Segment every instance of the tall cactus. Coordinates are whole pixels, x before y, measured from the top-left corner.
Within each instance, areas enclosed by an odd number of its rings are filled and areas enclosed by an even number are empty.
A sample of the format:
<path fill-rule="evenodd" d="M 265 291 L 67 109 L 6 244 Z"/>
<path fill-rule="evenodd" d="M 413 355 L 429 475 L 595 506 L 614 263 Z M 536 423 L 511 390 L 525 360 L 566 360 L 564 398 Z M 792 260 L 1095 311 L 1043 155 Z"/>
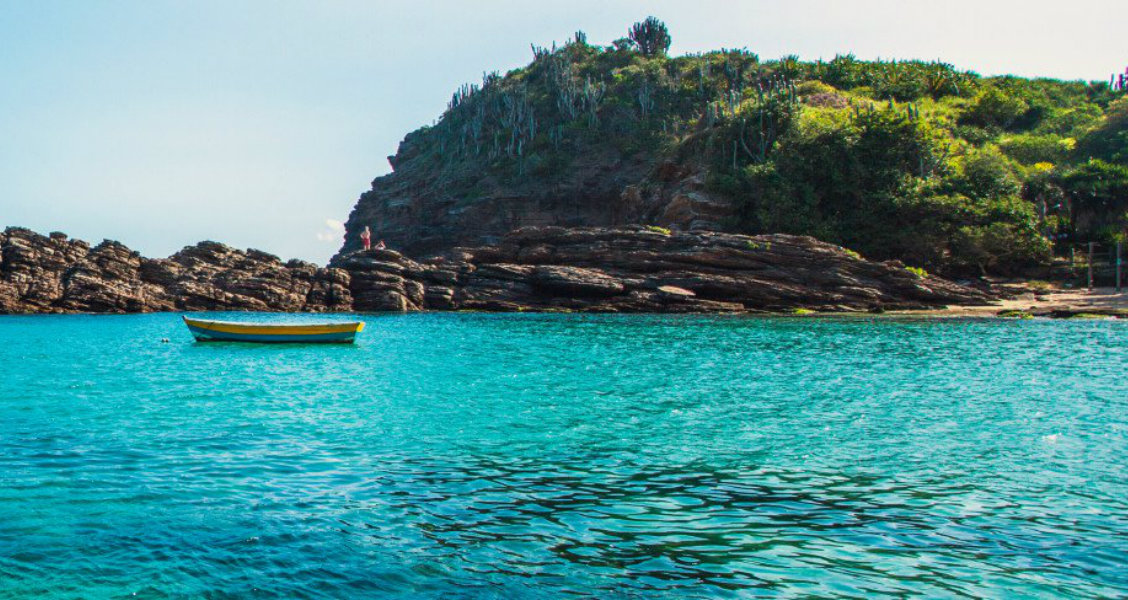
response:
<path fill-rule="evenodd" d="M 598 112 L 600 104 L 606 91 L 606 86 L 601 82 L 593 82 L 589 76 L 585 81 L 582 94 L 582 100 L 585 112 L 587 114 L 590 126 L 594 126 L 598 124 Z"/>
<path fill-rule="evenodd" d="M 651 57 L 665 55 L 671 44 L 671 38 L 665 23 L 650 15 L 644 21 L 634 24 L 629 33 L 629 37 L 637 46 L 641 54 Z"/>
<path fill-rule="evenodd" d="M 738 116 L 736 126 L 737 130 L 736 141 L 747 157 L 757 164 L 765 162 L 780 137 L 788 128 L 798 109 L 798 100 L 793 82 L 779 75 L 759 78 L 756 82 L 756 101 L 749 111 L 744 111 Z"/>
<path fill-rule="evenodd" d="M 643 76 L 636 94 L 636 98 L 640 108 L 640 118 L 646 119 L 654 105 L 654 100 L 653 98 L 654 90 L 649 80 L 649 77 Z"/>

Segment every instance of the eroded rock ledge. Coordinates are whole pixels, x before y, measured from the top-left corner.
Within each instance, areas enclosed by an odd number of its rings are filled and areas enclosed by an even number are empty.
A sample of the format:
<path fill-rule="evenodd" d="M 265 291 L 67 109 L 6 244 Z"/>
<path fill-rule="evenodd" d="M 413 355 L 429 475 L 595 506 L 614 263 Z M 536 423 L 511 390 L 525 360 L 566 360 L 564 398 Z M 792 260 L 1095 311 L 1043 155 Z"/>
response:
<path fill-rule="evenodd" d="M 107 240 L 94 247 L 56 232 L 47 237 L 23 228 L 9 228 L 0 234 L 0 313 L 119 312 L 187 311 L 215 310 L 324 311 L 352 309 L 348 273 L 295 260 L 284 263 L 274 256 L 257 250 L 241 251 L 216 242 L 201 242 L 164 259 L 149 259 L 117 242 Z"/>
<path fill-rule="evenodd" d="M 236 310 L 282 311 L 557 310 L 620 312 L 703 312 L 780 311 L 801 308 L 829 311 L 928 308 L 954 304 L 981 304 L 992 299 L 983 292 L 938 278 L 914 274 L 898 262 L 868 262 L 839 247 L 807 237 L 784 235 L 747 236 L 707 232 L 669 233 L 638 227 L 612 229 L 592 228 L 529 227 L 514 231 L 493 246 L 457 250 L 419 262 L 392 250 L 368 250 L 340 256 L 327 268 L 296 260 L 286 262 L 259 250 L 240 251 L 215 242 L 201 242 L 164 259 L 147 259 L 119 243 L 108 240 L 94 247 L 59 233 L 44 236 L 23 228 L 9 228 L 0 234 L 0 313 Z"/>
<path fill-rule="evenodd" d="M 878 263 L 864 260 L 841 248 L 809 237 L 782 235 L 747 236 L 709 232 L 668 233 L 640 227 L 610 229 L 595 228 L 528 227 L 511 232 L 496 246 L 460 250 L 419 263 L 387 249 L 357 252 L 339 258 L 332 264 L 349 271 L 356 310 L 472 309 L 489 310 L 567 310 L 637 312 L 698 312 L 807 309 L 839 311 L 903 308 L 980 303 L 990 300 L 983 292 L 934 277 L 921 277 L 896 262 Z"/>

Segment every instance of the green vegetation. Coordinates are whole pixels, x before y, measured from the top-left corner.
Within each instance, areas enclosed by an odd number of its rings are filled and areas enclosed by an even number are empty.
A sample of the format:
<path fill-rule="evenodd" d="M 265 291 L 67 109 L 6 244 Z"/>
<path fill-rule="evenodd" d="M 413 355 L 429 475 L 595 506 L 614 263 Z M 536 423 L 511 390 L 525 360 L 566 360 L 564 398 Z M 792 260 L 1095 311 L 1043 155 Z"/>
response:
<path fill-rule="evenodd" d="M 668 228 L 657 226 L 651 225 L 647 225 L 646 229 L 653 232 L 668 236 L 672 234 L 672 231 Z"/>
<path fill-rule="evenodd" d="M 929 273 L 925 269 L 917 267 L 907 266 L 906 270 L 912 273 L 921 279 L 925 279 L 929 277 Z"/>
<path fill-rule="evenodd" d="M 1014 309 L 1007 309 L 997 313 L 997 316 L 1002 318 L 1025 319 L 1032 319 L 1033 315 L 1026 311 Z"/>
<path fill-rule="evenodd" d="M 1128 98 L 1120 85 L 1008 77 L 983 77 L 940 62 L 859 60 L 848 54 L 829 61 L 803 62 L 793 55 L 768 61 L 743 48 L 668 58 L 670 33 L 652 16 L 608 47 L 590 45 L 582 31 L 561 47 L 533 47 L 533 62 L 503 76 L 487 73 L 480 85 L 468 85 L 456 92 L 439 122 L 407 137 L 403 147 L 449 176 L 451 194 L 465 199 L 483 173 L 497 181 L 533 181 L 546 187 L 563 183 L 581 157 L 598 156 L 676 164 L 703 175 L 711 193 L 731 199 L 739 214 L 727 227 L 740 233 L 803 233 L 856 250 L 872 259 L 897 259 L 947 275 L 1022 274 L 1049 261 L 1054 250 L 1051 240 L 1108 241 L 1128 228 Z M 640 182 L 661 189 L 662 180 Z"/>
<path fill-rule="evenodd" d="M 628 37 L 642 55 L 652 57 L 666 54 L 672 41 L 668 32 L 666 25 L 656 18 L 652 16 L 633 26 Z"/>

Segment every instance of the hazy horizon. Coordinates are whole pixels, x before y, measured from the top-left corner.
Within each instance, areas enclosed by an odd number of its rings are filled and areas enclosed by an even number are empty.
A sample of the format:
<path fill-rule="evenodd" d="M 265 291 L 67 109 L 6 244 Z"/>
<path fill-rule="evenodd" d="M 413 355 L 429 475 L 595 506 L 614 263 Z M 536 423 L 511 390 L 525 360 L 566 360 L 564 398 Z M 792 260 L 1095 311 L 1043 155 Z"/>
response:
<path fill-rule="evenodd" d="M 323 263 L 340 247 L 340 225 L 373 178 L 391 172 L 387 160 L 405 134 L 438 118 L 456 87 L 480 80 L 482 72 L 518 68 L 531 60 L 530 44 L 551 45 L 584 30 L 591 44 L 606 45 L 651 13 L 666 22 L 673 38 L 672 55 L 744 46 L 768 60 L 793 53 L 808 61 L 852 52 L 860 58 L 937 59 L 983 74 L 1105 81 L 1128 64 L 1128 47 L 1118 29 L 1128 16 L 1128 6 L 1111 2 L 950 2 L 941 7 L 920 2 L 695 2 L 573 2 L 553 7 L 507 1 L 482 3 L 248 2 L 233 8 L 220 2 L 24 3 L 0 0 L 0 71 L 6 78 L 0 97 L 0 226 L 23 225 L 44 233 L 56 230 L 96 243 L 103 238 L 116 239 L 149 256 L 164 256 L 205 238 Z"/>

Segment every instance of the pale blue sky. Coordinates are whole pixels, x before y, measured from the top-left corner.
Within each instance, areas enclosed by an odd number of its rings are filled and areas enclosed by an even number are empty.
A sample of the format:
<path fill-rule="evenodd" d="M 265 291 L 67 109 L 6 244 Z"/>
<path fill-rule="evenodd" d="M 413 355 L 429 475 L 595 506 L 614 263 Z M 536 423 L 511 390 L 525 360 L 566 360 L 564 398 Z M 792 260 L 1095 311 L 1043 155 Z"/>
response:
<path fill-rule="evenodd" d="M 1128 1 L 834 1 L 830 0 L 630 2 L 571 0 L 565 2 L 315 1 L 116 1 L 0 0 L 0 226 L 21 225 L 45 232 L 57 229 L 91 241 L 114 238 L 150 256 L 163 256 L 204 238 L 324 263 L 341 241 L 327 220 L 342 221 L 373 178 L 390 170 L 386 160 L 404 134 L 439 117 L 453 89 L 489 70 L 503 71 L 528 63 L 531 43 L 546 45 L 584 29 L 590 43 L 605 44 L 624 34 L 631 23 L 652 14 L 668 22 L 675 54 L 744 46 L 769 59 L 793 53 L 809 60 L 852 51 L 861 58 L 938 58 L 986 74 L 1010 73 L 1071 79 L 1103 79 L 1128 64 L 1128 44 L 1121 28 L 1128 19 Z"/>

